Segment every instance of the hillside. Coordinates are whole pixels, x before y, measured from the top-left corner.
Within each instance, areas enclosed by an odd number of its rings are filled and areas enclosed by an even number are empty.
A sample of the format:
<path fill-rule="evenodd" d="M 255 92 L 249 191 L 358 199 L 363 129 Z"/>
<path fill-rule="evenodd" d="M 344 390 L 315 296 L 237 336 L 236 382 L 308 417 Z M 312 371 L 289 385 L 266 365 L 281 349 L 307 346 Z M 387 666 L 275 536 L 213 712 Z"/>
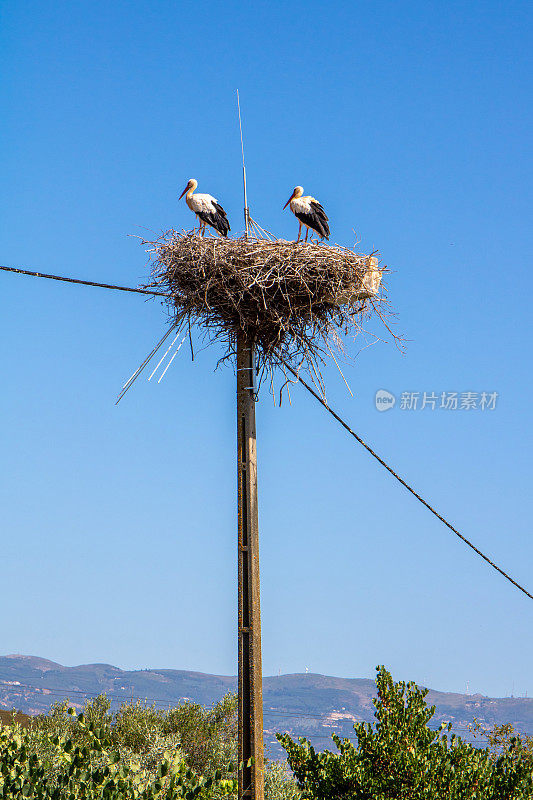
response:
<path fill-rule="evenodd" d="M 128 671 L 106 664 L 91 664 L 69 667 L 34 656 L 9 655 L 0 657 L 0 709 L 9 710 L 15 708 L 27 714 L 46 712 L 52 703 L 67 699 L 78 708 L 89 698 L 105 692 L 116 707 L 120 702 L 140 698 L 161 707 L 175 705 L 186 698 L 207 706 L 221 698 L 224 693 L 236 690 L 236 678 L 188 671 L 161 669 Z M 279 751 L 273 737 L 276 731 L 288 731 L 293 735 L 309 737 L 318 748 L 329 747 L 331 733 L 352 737 L 354 720 L 372 721 L 373 715 L 372 699 L 376 685 L 369 679 L 348 679 L 312 674 L 290 674 L 264 678 L 265 741 L 276 755 Z M 429 703 L 436 705 L 435 722 L 452 721 L 455 732 L 469 739 L 467 725 L 476 717 L 489 727 L 495 723 L 512 722 L 518 731 L 533 735 L 533 700 L 521 698 L 490 698 L 482 696 L 439 692 L 431 690 L 428 696 Z"/>

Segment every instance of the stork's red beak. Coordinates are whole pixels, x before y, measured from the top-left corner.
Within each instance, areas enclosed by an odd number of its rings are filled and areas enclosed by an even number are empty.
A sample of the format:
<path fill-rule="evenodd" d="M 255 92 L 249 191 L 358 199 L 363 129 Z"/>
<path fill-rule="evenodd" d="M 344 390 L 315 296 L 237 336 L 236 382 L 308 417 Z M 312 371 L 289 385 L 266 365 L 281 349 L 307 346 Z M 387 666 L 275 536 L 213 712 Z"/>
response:
<path fill-rule="evenodd" d="M 293 198 L 294 196 L 294 192 L 293 192 L 290 197 L 288 201 L 286 203 L 283 208 L 283 210 L 287 207 Z"/>
<path fill-rule="evenodd" d="M 187 191 L 189 187 L 189 183 L 188 183 L 185 188 L 181 194 L 179 198 L 180 199 L 184 196 Z"/>

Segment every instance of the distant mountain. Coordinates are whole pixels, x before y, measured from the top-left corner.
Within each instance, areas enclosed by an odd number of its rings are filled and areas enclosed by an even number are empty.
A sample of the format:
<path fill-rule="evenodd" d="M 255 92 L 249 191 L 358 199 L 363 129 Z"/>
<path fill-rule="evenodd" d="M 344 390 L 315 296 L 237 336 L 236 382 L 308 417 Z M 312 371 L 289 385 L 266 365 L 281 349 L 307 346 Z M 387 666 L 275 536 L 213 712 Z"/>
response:
<path fill-rule="evenodd" d="M 67 699 L 75 707 L 82 707 L 86 700 L 105 692 L 116 708 L 121 702 L 139 698 L 160 707 L 170 707 L 186 699 L 210 706 L 229 691 L 236 691 L 236 678 L 188 671 L 162 669 L 126 671 L 107 664 L 92 664 L 70 667 L 33 656 L 9 655 L 0 658 L 0 709 L 9 710 L 15 708 L 25 713 L 36 714 L 48 711 L 52 703 Z M 354 738 L 353 721 L 373 720 L 372 698 L 376 690 L 374 681 L 367 679 L 347 679 L 308 673 L 265 677 L 263 682 L 265 741 L 273 756 L 279 756 L 280 751 L 274 736 L 276 731 L 287 731 L 294 736 L 306 736 L 320 749 L 333 747 L 331 733 Z M 470 741 L 468 726 L 475 717 L 488 727 L 496 723 L 512 722 L 518 731 L 533 735 L 533 700 L 521 698 L 490 698 L 482 696 L 429 691 L 428 702 L 436 706 L 435 723 L 452 721 L 454 731 Z"/>

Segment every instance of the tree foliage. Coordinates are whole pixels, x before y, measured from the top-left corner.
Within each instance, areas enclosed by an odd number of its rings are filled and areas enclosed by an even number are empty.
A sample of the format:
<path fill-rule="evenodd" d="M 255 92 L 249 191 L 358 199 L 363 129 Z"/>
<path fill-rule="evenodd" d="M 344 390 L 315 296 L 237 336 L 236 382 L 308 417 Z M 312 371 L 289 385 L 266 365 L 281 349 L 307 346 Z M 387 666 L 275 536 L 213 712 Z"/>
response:
<path fill-rule="evenodd" d="M 376 721 L 373 725 L 361 722 L 354 724 L 356 742 L 332 736 L 339 753 L 329 751 L 317 752 L 305 738 L 296 743 L 288 734 L 277 736 L 288 755 L 288 760 L 304 797 L 313 800 L 467 800 L 524 800 L 533 796 L 533 767 L 530 753 L 519 738 L 509 737 L 505 748 L 497 752 L 488 748 L 476 748 L 450 733 L 451 725 L 441 727 L 438 732 L 428 727 L 436 707 L 428 707 L 425 701 L 427 690 L 418 688 L 414 683 L 394 683 L 391 676 L 383 666 L 377 669 L 377 696 L 374 701 Z"/>
<path fill-rule="evenodd" d="M 492 728 L 488 728 L 481 724 L 480 720 L 474 719 L 473 723 L 468 727 L 475 738 L 481 737 L 486 743 L 489 750 L 495 754 L 500 754 L 503 752 L 511 752 L 516 756 L 519 752 L 522 759 L 529 759 L 533 766 L 533 736 L 529 736 L 525 734 L 518 734 L 511 723 L 498 724 L 494 724 Z M 515 747 L 516 740 L 520 740 L 521 746 L 519 750 Z"/>
<path fill-rule="evenodd" d="M 187 800 L 222 800 L 226 797 L 237 798 L 237 728 L 236 695 L 228 694 L 210 709 L 189 701 L 166 711 L 138 700 L 123 704 L 117 711 L 111 712 L 109 699 L 103 694 L 86 704 L 81 715 L 76 716 L 67 701 L 54 704 L 49 713 L 37 716 L 25 730 L 13 714 L 11 727 L 0 728 L 0 798 L 40 798 L 47 800 L 91 800 L 98 798 L 159 798 L 167 800 L 183 797 Z M 300 794 L 293 776 L 286 764 L 270 761 L 265 764 L 265 800 L 299 800 Z"/>
<path fill-rule="evenodd" d="M 125 761 L 133 757 L 148 771 L 155 772 L 165 751 L 178 753 L 187 766 L 199 774 L 210 776 L 230 762 L 235 762 L 237 757 L 236 737 L 237 733 L 235 695 L 229 694 L 209 709 L 188 701 L 168 710 L 160 709 L 139 700 L 122 704 L 117 711 L 111 713 L 109 700 L 104 693 L 86 704 L 82 712 L 86 724 L 80 725 L 75 717 L 68 713 L 68 701 L 54 704 L 49 713 L 36 717 L 31 727 L 30 745 L 38 755 L 45 754 L 50 747 L 50 737 L 69 735 L 76 744 L 87 743 L 87 724 L 100 729 Z"/>
<path fill-rule="evenodd" d="M 85 719 L 83 713 L 77 717 L 71 708 L 67 713 L 71 718 L 71 730 L 63 735 L 42 734 L 46 747 L 39 751 L 31 729 L 23 729 L 18 725 L 0 728 L 0 797 L 12 800 L 131 800 L 195 800 L 210 797 L 215 789 L 218 795 L 235 794 L 235 780 L 218 770 L 212 777 L 199 776 L 188 767 L 180 753 L 165 752 L 154 771 L 147 770 L 133 757 L 126 759 L 119 749 L 114 748 L 108 731 L 96 721 Z M 228 772 L 234 768 L 229 765 Z"/>

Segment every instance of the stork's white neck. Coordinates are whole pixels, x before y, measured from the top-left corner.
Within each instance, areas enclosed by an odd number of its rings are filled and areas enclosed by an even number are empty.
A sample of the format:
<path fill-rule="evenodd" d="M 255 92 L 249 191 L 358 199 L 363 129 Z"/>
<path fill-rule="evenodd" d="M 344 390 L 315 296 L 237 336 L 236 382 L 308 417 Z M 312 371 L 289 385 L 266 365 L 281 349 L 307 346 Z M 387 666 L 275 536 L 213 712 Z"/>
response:
<path fill-rule="evenodd" d="M 196 180 L 195 179 L 191 179 L 191 185 L 189 189 L 186 194 L 186 200 L 191 200 L 193 196 L 194 191 L 197 189 L 198 184 Z"/>

